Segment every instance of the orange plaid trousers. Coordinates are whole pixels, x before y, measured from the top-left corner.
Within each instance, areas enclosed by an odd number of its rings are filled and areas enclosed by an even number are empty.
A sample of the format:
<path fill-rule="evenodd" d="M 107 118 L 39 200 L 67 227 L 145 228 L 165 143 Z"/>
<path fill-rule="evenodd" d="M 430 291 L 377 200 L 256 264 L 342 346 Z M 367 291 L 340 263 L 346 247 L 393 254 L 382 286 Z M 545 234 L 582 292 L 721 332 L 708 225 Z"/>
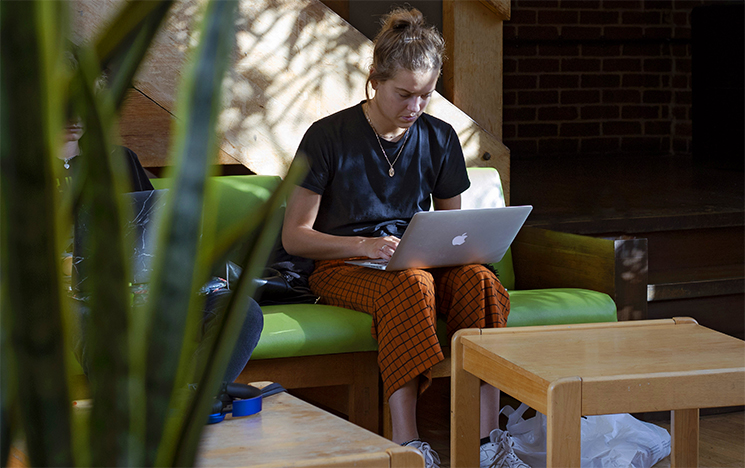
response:
<path fill-rule="evenodd" d="M 310 286 L 322 303 L 348 308 L 372 315 L 373 321 L 371 334 L 378 342 L 378 360 L 386 399 L 408 382 L 420 376 L 418 393 L 425 391 L 431 383 L 431 368 L 444 359 L 436 333 L 437 316 L 441 316 L 446 320 L 448 340 L 456 330 L 464 328 L 486 328 L 505 327 L 510 309 L 508 293 L 493 272 L 481 265 L 468 265 L 457 267 L 429 269 L 411 269 L 395 272 L 388 272 L 347 264 L 342 260 L 317 260 L 310 281 Z"/>

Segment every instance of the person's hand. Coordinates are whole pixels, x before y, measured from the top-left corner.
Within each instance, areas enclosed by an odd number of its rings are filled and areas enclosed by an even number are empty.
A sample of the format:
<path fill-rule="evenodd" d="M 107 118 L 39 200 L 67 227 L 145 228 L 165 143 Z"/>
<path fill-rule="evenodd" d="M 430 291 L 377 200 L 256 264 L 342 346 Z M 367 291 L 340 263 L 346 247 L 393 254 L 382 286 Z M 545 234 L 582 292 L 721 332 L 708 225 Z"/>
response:
<path fill-rule="evenodd" d="M 387 236 L 385 237 L 371 238 L 365 239 L 364 247 L 366 256 L 370 258 L 378 258 L 387 260 L 391 258 L 401 240 L 399 238 L 392 236 Z"/>

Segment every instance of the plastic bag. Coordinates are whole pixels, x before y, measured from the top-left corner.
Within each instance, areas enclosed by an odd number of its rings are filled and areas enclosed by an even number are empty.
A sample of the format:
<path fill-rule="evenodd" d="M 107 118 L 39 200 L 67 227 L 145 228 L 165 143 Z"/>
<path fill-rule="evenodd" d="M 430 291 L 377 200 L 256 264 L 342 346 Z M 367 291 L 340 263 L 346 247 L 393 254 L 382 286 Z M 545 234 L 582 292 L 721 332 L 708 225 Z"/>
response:
<path fill-rule="evenodd" d="M 671 437 L 667 430 L 653 424 L 641 421 L 626 413 L 583 417 L 581 423 L 581 468 L 625 467 L 649 468 L 670 454 L 671 450 Z M 546 443 L 547 437 L 546 416 L 539 412 L 533 417 L 526 420 L 522 416 L 529 407 L 522 403 L 516 411 L 510 406 L 505 406 L 502 411 L 508 418 L 506 429 L 513 439 L 515 455 L 533 468 L 546 468 Z"/>

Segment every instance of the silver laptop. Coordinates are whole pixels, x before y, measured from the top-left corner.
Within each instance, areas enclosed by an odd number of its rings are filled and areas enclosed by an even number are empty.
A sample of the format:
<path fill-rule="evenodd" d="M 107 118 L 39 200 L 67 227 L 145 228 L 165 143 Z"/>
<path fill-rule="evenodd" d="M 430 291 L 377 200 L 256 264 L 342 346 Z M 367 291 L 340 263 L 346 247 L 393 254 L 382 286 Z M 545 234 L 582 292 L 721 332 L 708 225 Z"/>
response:
<path fill-rule="evenodd" d="M 419 212 L 414 215 L 397 248 L 390 260 L 375 259 L 361 260 L 351 260 L 347 263 L 388 271 L 396 271 L 411 268 L 430 268 L 471 264 L 485 264 L 499 262 L 503 257 L 527 218 L 532 209 L 531 205 L 493 208 L 454 210 L 446 210 Z"/>

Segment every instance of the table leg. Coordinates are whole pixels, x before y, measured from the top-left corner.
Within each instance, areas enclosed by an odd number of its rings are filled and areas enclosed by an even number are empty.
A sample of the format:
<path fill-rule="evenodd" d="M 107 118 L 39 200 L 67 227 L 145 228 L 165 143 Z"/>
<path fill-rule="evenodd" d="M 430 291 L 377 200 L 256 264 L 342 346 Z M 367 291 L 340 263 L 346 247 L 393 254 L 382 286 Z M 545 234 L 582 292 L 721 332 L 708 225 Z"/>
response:
<path fill-rule="evenodd" d="M 480 384 L 481 380 L 463 369 L 463 348 L 460 338 L 460 334 L 469 332 L 471 330 L 461 330 L 454 336 L 451 347 L 452 351 L 451 386 L 451 464 L 452 468 L 479 466 Z"/>
<path fill-rule="evenodd" d="M 581 456 L 581 424 L 582 380 L 578 377 L 569 377 L 560 379 L 550 384 L 548 390 L 547 413 L 547 468 L 558 467 L 579 467 Z"/>
<path fill-rule="evenodd" d="M 671 455 L 671 466 L 676 468 L 687 467 L 698 467 L 699 443 L 699 408 L 694 409 L 674 410 L 671 416 L 671 436 L 672 440 Z"/>

